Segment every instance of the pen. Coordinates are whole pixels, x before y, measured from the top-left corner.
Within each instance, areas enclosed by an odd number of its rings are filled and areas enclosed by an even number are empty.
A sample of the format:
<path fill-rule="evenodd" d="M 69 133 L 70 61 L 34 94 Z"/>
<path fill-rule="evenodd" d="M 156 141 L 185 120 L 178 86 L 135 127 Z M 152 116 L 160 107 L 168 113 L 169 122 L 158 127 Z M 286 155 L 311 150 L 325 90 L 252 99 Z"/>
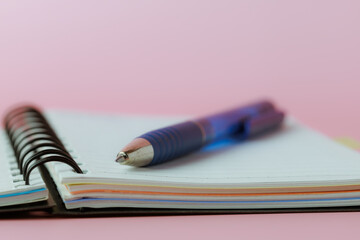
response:
<path fill-rule="evenodd" d="M 139 167 L 159 164 L 191 153 L 198 150 L 204 146 L 222 139 L 230 137 L 235 137 L 244 140 L 264 133 L 279 128 L 284 118 L 284 113 L 276 109 L 272 103 L 268 101 L 262 101 L 216 114 L 151 131 L 136 138 L 122 149 L 117 155 L 116 162 L 121 164 Z"/>

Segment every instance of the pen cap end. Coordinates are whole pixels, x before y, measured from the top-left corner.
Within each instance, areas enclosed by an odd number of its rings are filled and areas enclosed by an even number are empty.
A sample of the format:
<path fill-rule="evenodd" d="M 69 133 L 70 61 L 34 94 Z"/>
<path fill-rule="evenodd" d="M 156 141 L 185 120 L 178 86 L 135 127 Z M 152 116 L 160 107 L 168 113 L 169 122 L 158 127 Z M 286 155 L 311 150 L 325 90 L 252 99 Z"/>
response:
<path fill-rule="evenodd" d="M 251 119 L 247 124 L 248 137 L 251 137 L 268 132 L 269 131 L 274 130 L 280 127 L 286 115 L 282 112 L 274 110 L 275 111 L 270 111 L 263 114 L 261 114 Z"/>

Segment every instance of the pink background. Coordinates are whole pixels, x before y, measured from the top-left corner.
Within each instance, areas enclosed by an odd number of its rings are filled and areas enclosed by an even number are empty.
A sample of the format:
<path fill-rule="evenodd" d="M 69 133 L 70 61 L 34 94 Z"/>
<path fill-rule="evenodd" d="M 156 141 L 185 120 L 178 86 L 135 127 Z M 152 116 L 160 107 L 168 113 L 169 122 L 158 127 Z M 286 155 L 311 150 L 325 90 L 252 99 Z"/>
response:
<path fill-rule="evenodd" d="M 4 1 L 0 3 L 0 112 L 19 102 L 33 102 L 45 108 L 66 108 L 95 111 L 160 114 L 191 114 L 200 115 L 263 97 L 271 98 L 285 110 L 310 125 L 331 136 L 348 135 L 360 139 L 359 89 L 360 85 L 360 5 L 358 1 L 307 0 L 299 1 L 275 0 L 271 1 L 251 0 L 233 1 L 229 0 L 137 1 Z M 20 240 L 34 234 L 38 239 L 62 239 L 65 234 L 90 239 L 97 239 L 105 235 L 109 238 L 126 238 L 131 237 L 180 239 L 200 237 L 211 239 L 228 238 L 246 238 L 303 239 L 307 237 L 315 239 L 337 239 L 342 237 L 357 239 L 360 213 L 324 213 L 320 214 L 293 214 L 206 216 L 151 217 L 78 219 L 32 219 L 0 220 L 1 235 L 12 236 Z"/>

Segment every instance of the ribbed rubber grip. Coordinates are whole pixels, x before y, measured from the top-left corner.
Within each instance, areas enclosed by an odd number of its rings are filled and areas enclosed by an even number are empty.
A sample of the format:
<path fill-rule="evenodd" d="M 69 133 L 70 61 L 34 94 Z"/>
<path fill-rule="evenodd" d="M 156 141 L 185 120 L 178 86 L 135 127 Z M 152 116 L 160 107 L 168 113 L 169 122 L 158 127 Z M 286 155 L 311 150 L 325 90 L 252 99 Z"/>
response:
<path fill-rule="evenodd" d="M 152 144 L 154 151 L 154 157 L 152 161 L 149 165 L 154 165 L 185 155 L 193 151 L 200 149 L 203 145 L 203 135 L 200 127 L 194 122 L 189 121 L 183 123 L 164 128 L 149 132 L 139 137 L 148 140 Z"/>

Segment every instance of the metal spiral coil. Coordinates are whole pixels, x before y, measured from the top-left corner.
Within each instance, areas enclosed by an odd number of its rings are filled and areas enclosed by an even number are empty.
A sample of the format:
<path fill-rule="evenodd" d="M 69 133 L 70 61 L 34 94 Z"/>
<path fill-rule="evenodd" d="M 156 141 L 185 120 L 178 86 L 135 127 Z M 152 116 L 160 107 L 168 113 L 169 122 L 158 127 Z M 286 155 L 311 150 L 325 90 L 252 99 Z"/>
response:
<path fill-rule="evenodd" d="M 66 149 L 63 144 L 41 112 L 36 107 L 30 106 L 24 106 L 13 109 L 5 116 L 4 121 L 5 129 L 9 139 L 17 161 L 18 167 L 26 184 L 29 185 L 30 174 L 35 168 L 48 162 L 61 162 L 70 166 L 78 173 L 83 173 L 81 169 Z"/>

